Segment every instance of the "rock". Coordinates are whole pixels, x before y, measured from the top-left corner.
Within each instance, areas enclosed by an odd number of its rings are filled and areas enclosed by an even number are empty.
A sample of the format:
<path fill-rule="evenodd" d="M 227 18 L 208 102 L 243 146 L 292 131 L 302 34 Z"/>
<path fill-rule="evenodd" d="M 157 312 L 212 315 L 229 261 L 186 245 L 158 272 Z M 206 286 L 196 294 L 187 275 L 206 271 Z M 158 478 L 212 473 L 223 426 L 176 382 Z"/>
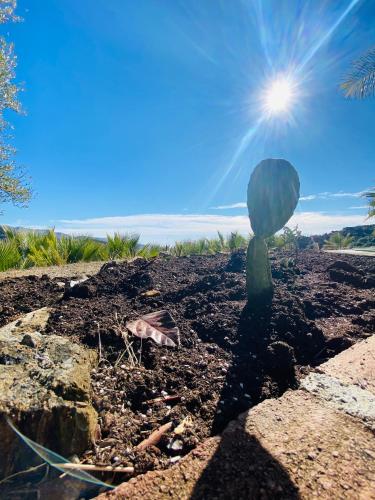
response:
<path fill-rule="evenodd" d="M 242 249 L 238 249 L 233 251 L 230 255 L 228 262 L 225 268 L 225 271 L 230 272 L 244 272 L 245 270 L 246 256 L 246 252 Z"/>
<path fill-rule="evenodd" d="M 37 456 L 21 442 L 6 422 L 9 417 L 16 427 L 29 438 L 65 457 L 80 453 L 88 448 L 94 436 L 98 416 L 90 403 L 90 372 L 96 361 L 96 354 L 73 343 L 67 338 L 55 335 L 42 335 L 51 311 L 47 307 L 32 312 L 0 329 L 0 478 L 21 470 L 25 463 L 29 467 L 36 463 Z"/>
<path fill-rule="evenodd" d="M 29 334 L 25 334 L 22 339 L 21 342 L 21 344 L 26 346 L 34 348 L 37 345 L 34 339 Z"/>
<path fill-rule="evenodd" d="M 270 344 L 267 348 L 267 359 L 269 360 L 271 371 L 281 375 L 288 372 L 293 371 L 296 361 L 295 355 L 293 347 L 282 341 L 277 341 Z"/>
<path fill-rule="evenodd" d="M 66 296 L 71 297 L 80 298 L 87 299 L 85 298 L 90 298 L 95 296 L 97 291 L 96 288 L 95 284 L 92 283 L 88 284 L 84 283 L 82 284 L 78 284 L 74 286 L 67 292 Z"/>
<path fill-rule="evenodd" d="M 334 269 L 329 269 L 329 275 L 331 280 L 339 283 L 343 283 L 357 287 L 366 287 L 365 278 L 361 274 L 357 273 L 351 273 L 340 270 Z"/>
<path fill-rule="evenodd" d="M 372 281 L 372 277 L 366 277 L 364 272 L 360 269 L 356 267 L 345 261 L 337 260 L 327 268 L 331 280 L 341 283 L 352 285 L 356 287 L 365 288 L 371 288 L 374 284 L 375 280 Z"/>
<path fill-rule="evenodd" d="M 344 271 L 351 273 L 359 274 L 364 275 L 363 271 L 357 268 L 349 263 L 345 261 L 339 260 L 337 260 L 327 268 L 327 270 L 331 270 L 332 269 Z"/>

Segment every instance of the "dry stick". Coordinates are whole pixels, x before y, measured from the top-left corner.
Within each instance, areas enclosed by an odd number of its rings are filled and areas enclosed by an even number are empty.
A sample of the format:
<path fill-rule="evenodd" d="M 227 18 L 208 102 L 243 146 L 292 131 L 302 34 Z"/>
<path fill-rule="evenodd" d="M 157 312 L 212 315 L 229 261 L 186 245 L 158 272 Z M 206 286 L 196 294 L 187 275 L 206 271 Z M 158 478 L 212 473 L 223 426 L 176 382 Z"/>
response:
<path fill-rule="evenodd" d="M 45 466 L 49 467 L 47 466 L 49 465 L 45 462 L 37 466 L 31 467 L 25 470 L 20 471 L 12 474 L 0 480 L 0 484 L 7 482 L 12 479 L 18 476 L 32 472 L 37 470 Z"/>
<path fill-rule="evenodd" d="M 100 326 L 99 322 L 95 322 L 97 323 L 98 331 L 98 338 L 99 356 L 99 364 L 102 359 L 102 347 L 100 331 Z"/>
<path fill-rule="evenodd" d="M 129 362 L 131 367 L 135 367 L 138 363 L 136 355 L 133 349 L 131 341 L 129 340 L 129 336 L 127 330 L 122 328 L 120 321 L 119 322 L 117 311 L 115 311 L 115 318 L 116 328 L 119 332 L 123 340 L 125 345 L 125 349 L 120 355 L 116 361 L 115 366 L 121 361 L 125 353 L 127 353 Z"/>
<path fill-rule="evenodd" d="M 79 464 L 71 463 L 53 463 L 51 465 L 60 469 L 77 470 L 91 471 L 104 472 L 128 473 L 130 474 L 134 473 L 134 467 L 128 466 L 130 467 L 116 466 L 98 466 L 90 464 L 85 464 L 77 463 Z"/>
<path fill-rule="evenodd" d="M 146 404 L 150 405 L 155 404 L 160 402 L 164 402 L 177 400 L 181 399 L 181 396 L 179 395 L 170 395 L 166 396 L 158 397 L 157 398 L 149 400 L 146 401 Z"/>
<path fill-rule="evenodd" d="M 141 364 L 141 359 L 142 349 L 142 345 L 143 339 L 141 336 L 141 343 L 139 353 L 139 364 Z"/>
<path fill-rule="evenodd" d="M 151 433 L 151 435 L 136 446 L 136 449 L 141 450 L 143 450 L 151 446 L 158 444 L 158 443 L 164 434 L 170 430 L 172 426 L 172 422 L 168 422 L 156 430 Z"/>

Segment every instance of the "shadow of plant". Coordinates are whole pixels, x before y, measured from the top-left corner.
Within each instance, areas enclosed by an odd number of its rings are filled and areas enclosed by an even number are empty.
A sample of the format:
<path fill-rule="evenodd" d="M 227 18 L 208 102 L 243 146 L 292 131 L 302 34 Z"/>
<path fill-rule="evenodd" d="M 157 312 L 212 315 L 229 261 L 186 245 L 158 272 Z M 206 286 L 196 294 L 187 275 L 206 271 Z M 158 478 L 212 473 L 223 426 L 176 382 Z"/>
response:
<path fill-rule="evenodd" d="M 246 430 L 246 418 L 247 414 L 243 413 L 237 420 L 231 422 L 222 434 L 218 448 L 196 484 L 191 498 L 195 500 L 202 499 L 299 499 L 298 490 L 281 464 L 262 446 L 257 438 Z M 222 401 L 228 401 L 233 393 L 233 381 L 238 379 L 238 374 L 243 374 L 242 379 L 247 380 L 247 386 L 254 404 L 268 396 L 263 392 L 268 380 L 273 386 L 272 390 L 279 394 L 296 385 L 296 380 L 294 367 L 295 361 L 293 350 L 285 343 L 272 341 L 270 335 L 272 316 L 272 306 L 253 313 L 245 307 L 242 312 L 238 328 L 238 337 L 239 341 L 234 350 L 234 361 L 228 371 L 212 426 L 212 436 L 222 431 L 227 419 Z M 250 352 L 254 362 L 247 361 L 244 352 Z M 253 387 L 248 386 L 253 379 Z M 228 411 L 233 411 L 229 406 Z"/>

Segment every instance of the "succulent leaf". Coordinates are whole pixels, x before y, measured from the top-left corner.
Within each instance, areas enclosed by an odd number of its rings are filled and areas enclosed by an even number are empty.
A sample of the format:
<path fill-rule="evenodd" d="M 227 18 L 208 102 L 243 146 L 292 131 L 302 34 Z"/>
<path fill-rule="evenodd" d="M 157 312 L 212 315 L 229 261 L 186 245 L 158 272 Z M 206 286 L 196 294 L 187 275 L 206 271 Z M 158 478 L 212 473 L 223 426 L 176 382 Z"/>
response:
<path fill-rule="evenodd" d="M 264 239 L 260 237 L 255 236 L 250 240 L 247 252 L 247 271 L 246 276 L 248 296 L 248 302 L 254 305 L 259 305 L 263 303 L 267 303 L 272 299 L 273 293 L 273 285 L 269 260 L 268 255 L 268 248 Z"/>
<path fill-rule="evenodd" d="M 268 159 L 260 162 L 252 173 L 248 187 L 247 201 L 250 220 L 254 234 L 258 236 L 267 237 L 272 235 L 284 227 L 292 215 L 297 204 L 299 197 L 300 185 L 298 175 L 295 169 L 288 161 L 281 159 Z"/>
<path fill-rule="evenodd" d="M 254 235 L 249 244 L 247 254 L 247 290 L 248 302 L 253 308 L 271 303 L 273 293 L 273 285 L 267 247 L 265 239 L 271 236 L 284 227 L 292 215 L 299 199 L 300 182 L 297 172 L 288 161 L 281 159 L 268 159 L 260 162 L 253 171 L 248 187 L 247 201 L 250 220 Z"/>

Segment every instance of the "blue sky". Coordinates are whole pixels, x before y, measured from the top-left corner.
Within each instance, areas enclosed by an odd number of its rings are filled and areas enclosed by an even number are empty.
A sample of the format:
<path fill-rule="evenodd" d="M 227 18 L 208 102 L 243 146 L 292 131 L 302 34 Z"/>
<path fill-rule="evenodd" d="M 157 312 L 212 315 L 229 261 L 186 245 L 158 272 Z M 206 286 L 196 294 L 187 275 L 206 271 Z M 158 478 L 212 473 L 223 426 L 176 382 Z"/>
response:
<path fill-rule="evenodd" d="M 366 211 L 360 193 L 375 183 L 374 98 L 362 101 L 346 100 L 338 90 L 338 85 L 353 59 L 375 43 L 375 2 L 371 0 L 136 0 L 18 0 L 18 11 L 25 22 L 2 27 L 15 44 L 18 59 L 17 78 L 23 85 L 22 101 L 27 116 L 12 116 L 18 159 L 31 176 L 35 195 L 27 210 L 5 205 L 1 223 L 38 227 L 54 226 L 61 231 L 104 236 L 108 231 L 139 231 L 144 241 L 163 241 L 213 235 L 217 229 L 227 232 L 233 229 L 249 230 L 245 199 L 248 180 L 253 167 L 264 157 L 282 157 L 288 159 L 299 171 L 302 197 L 290 226 L 297 223 L 305 233 L 314 233 L 364 223 Z M 284 74 L 292 75 L 297 90 L 290 111 L 265 119 L 261 99 L 270 83 Z"/>

